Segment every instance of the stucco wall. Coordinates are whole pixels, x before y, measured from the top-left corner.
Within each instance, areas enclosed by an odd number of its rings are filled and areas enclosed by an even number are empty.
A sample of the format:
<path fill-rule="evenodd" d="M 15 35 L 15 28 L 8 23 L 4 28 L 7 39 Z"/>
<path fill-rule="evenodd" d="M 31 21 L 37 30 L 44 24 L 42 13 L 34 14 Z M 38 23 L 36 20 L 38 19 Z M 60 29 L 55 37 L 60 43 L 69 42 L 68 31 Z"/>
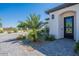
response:
<path fill-rule="evenodd" d="M 74 22 L 75 26 L 74 24 L 75 28 L 74 26 L 75 31 L 74 32 L 75 40 L 78 41 L 79 39 L 79 4 L 69 7 L 56 11 L 49 14 L 49 19 L 50 17 L 49 24 L 50 34 L 51 34 L 55 35 L 57 39 L 62 38 L 63 38 L 63 34 L 62 33 L 60 33 L 64 31 L 62 27 L 64 27 L 62 25 L 64 24 L 62 22 L 64 21 L 59 20 L 63 18 L 59 16 L 61 15 L 61 14 L 68 11 L 72 11 L 76 12 L 75 16 L 76 20 L 75 18 L 75 24 Z M 54 14 L 54 18 L 53 20 L 51 16 L 52 16 L 53 13 Z M 65 14 L 65 16 L 68 15 L 70 14 Z"/>

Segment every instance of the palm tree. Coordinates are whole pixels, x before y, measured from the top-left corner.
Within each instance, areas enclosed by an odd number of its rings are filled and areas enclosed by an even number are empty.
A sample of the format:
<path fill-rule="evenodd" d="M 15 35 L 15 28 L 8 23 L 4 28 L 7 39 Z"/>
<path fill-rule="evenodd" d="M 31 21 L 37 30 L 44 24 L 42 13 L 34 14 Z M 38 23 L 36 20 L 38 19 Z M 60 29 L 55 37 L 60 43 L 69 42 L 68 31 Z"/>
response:
<path fill-rule="evenodd" d="M 22 30 L 26 29 L 26 23 L 21 21 L 20 21 L 18 25 L 17 24 L 18 29 L 24 29 Z"/>
<path fill-rule="evenodd" d="M 30 17 L 27 17 L 26 23 L 28 28 L 31 29 L 31 30 L 28 35 L 28 37 L 34 41 L 36 41 L 38 38 L 38 32 L 40 28 L 40 26 L 42 23 L 40 21 L 40 16 L 34 15 L 30 15 Z"/>
<path fill-rule="evenodd" d="M 38 33 L 40 32 L 45 24 L 46 23 L 41 22 L 40 20 L 40 16 L 39 15 L 31 14 L 28 18 L 27 16 L 27 20 L 23 22 L 20 22 L 20 23 L 19 27 L 22 28 L 29 28 L 28 33 L 28 38 L 34 41 L 38 41 L 37 40 L 39 36 Z"/>

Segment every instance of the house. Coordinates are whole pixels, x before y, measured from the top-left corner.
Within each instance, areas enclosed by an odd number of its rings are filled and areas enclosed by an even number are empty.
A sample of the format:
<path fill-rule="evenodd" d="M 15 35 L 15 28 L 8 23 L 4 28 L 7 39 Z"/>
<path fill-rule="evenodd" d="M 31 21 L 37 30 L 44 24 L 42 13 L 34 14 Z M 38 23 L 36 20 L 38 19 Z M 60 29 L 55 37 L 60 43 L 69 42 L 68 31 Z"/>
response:
<path fill-rule="evenodd" d="M 48 22 L 49 29 L 49 33 L 53 35 L 55 35 L 56 39 L 65 38 L 71 39 L 77 41 L 75 42 L 79 41 L 79 4 L 77 3 L 66 3 L 62 4 L 54 8 L 47 10 L 46 12 L 49 16 L 49 24 Z"/>

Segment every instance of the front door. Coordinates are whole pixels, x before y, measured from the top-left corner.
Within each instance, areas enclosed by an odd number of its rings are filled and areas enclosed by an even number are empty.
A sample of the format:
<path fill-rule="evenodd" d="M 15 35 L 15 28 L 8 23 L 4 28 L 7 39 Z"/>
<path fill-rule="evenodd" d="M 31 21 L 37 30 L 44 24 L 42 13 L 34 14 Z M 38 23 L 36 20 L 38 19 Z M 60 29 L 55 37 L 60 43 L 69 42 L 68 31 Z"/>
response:
<path fill-rule="evenodd" d="M 69 17 L 64 17 L 64 38 L 66 38 L 73 39 L 74 37 L 74 16 L 67 16 Z"/>

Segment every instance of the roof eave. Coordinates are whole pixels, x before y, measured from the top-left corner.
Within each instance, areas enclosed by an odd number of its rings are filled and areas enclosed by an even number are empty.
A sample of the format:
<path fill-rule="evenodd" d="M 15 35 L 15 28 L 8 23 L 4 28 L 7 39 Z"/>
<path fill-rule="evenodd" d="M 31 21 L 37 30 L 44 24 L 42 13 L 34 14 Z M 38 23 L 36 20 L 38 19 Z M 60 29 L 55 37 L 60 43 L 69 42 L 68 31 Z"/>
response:
<path fill-rule="evenodd" d="M 49 13 L 59 10 L 78 4 L 78 3 L 65 3 L 54 8 L 48 10 L 49 10 L 45 11 L 46 14 L 52 13 Z M 65 5 L 64 7 L 63 5 Z M 58 9 L 58 7 L 60 8 Z M 68 5 L 67 5 L 68 4 Z M 62 6 L 63 6 L 63 7 Z M 62 7 L 62 8 L 61 7 Z"/>

